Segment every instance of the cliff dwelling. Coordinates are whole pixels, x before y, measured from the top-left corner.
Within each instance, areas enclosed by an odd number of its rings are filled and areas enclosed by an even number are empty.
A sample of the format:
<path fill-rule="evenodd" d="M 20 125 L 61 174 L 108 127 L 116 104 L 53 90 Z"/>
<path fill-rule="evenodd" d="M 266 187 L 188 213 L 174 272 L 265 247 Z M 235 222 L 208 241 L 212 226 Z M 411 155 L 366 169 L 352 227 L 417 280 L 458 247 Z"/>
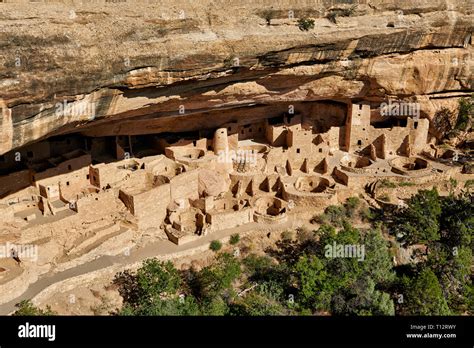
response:
<path fill-rule="evenodd" d="M 280 1 L 271 7 L 258 2 L 181 1 L 88 1 L 40 1 L 0 0 L 0 193 L 0 246 L 37 246 L 37 259 L 0 257 L 0 314 L 8 314 L 33 283 L 52 281 L 52 286 L 79 276 L 100 278 L 108 270 L 134 265 L 150 257 L 192 264 L 194 258 L 210 259 L 211 242 L 223 242 L 231 255 L 245 249 L 230 243 L 230 236 L 242 237 L 263 256 L 265 242 L 276 245 L 275 236 L 302 228 L 317 229 L 313 218 L 331 206 L 343 206 L 353 196 L 369 211 L 398 210 L 420 190 L 437 188 L 442 196 L 456 195 L 473 183 L 472 94 L 474 90 L 472 34 L 473 11 L 464 1 L 368 1 L 362 0 Z M 364 230 L 367 221 L 358 221 Z"/>
<path fill-rule="evenodd" d="M 462 167 L 452 167 L 437 161 L 438 154 L 429 135 L 429 120 L 405 117 L 383 127 L 372 119 L 377 120 L 378 105 L 357 101 L 347 103 L 327 101 L 292 105 L 256 118 L 245 120 L 226 112 L 223 123 L 217 127 L 188 132 L 94 136 L 88 136 L 87 131 L 54 137 L 2 155 L 0 186 L 2 190 L 2 218 L 14 222 L 23 228 L 40 229 L 43 224 L 73 224 L 93 211 L 107 207 L 108 216 L 104 215 L 108 227 L 119 215 L 127 216 L 128 228 L 135 236 L 145 232 L 166 238 L 179 245 L 209 234 L 251 223 L 272 223 L 292 214 L 339 202 L 356 193 L 366 194 L 368 184 L 384 179 L 417 182 L 426 182 L 448 177 L 462 172 Z"/>

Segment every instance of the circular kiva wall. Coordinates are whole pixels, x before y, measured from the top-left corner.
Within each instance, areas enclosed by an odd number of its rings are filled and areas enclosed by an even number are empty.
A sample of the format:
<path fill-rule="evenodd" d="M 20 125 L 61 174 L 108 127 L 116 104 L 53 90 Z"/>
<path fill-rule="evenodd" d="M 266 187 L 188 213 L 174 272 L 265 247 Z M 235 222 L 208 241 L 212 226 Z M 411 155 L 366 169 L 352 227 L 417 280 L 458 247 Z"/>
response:
<path fill-rule="evenodd" d="M 392 167 L 392 171 L 398 174 L 407 175 L 413 175 L 424 174 L 431 171 L 431 165 L 425 160 L 421 158 L 417 157 L 398 157 L 389 162 Z"/>
<path fill-rule="evenodd" d="M 150 163 L 149 168 L 151 168 L 151 172 L 156 176 L 164 176 L 170 178 L 185 172 L 185 166 L 176 162 L 165 157 L 163 157 L 158 160 Z"/>
<path fill-rule="evenodd" d="M 284 200 L 288 201 L 292 200 L 299 206 L 311 206 L 316 207 L 321 205 L 334 204 L 337 202 L 336 192 L 330 188 L 331 183 L 329 179 L 318 176 L 303 176 L 298 178 L 293 182 L 289 181 L 284 183 L 282 193 Z"/>
<path fill-rule="evenodd" d="M 196 160 L 201 158 L 205 156 L 205 152 L 203 149 L 191 147 L 186 147 L 182 146 L 184 147 L 177 147 L 167 148 L 168 152 L 169 150 L 173 157 L 173 158 L 178 159 L 192 160 Z"/>
<path fill-rule="evenodd" d="M 346 155 L 340 160 L 341 166 L 349 168 L 358 169 L 362 169 L 367 167 L 371 165 L 372 163 L 371 158 L 364 156 L 350 155 Z"/>
<path fill-rule="evenodd" d="M 120 163 L 117 167 L 119 169 L 134 171 L 139 169 L 140 165 L 138 162 L 132 159 L 128 159 L 130 160 L 125 160 Z"/>
<path fill-rule="evenodd" d="M 378 168 L 377 163 L 373 162 L 369 157 L 365 156 L 350 155 L 346 155 L 340 160 L 341 169 L 347 172 L 358 174 L 372 175 L 381 174 L 386 172 L 386 168 Z"/>
<path fill-rule="evenodd" d="M 296 190 L 301 192 L 318 193 L 325 191 L 329 184 L 329 180 L 318 176 L 306 176 L 304 177 L 300 177 L 295 181 L 294 186 Z"/>
<path fill-rule="evenodd" d="M 254 219 L 256 222 L 267 223 L 281 223 L 287 221 L 287 213 L 286 215 L 287 207 L 287 202 L 275 197 L 261 197 L 256 200 L 254 204 Z"/>

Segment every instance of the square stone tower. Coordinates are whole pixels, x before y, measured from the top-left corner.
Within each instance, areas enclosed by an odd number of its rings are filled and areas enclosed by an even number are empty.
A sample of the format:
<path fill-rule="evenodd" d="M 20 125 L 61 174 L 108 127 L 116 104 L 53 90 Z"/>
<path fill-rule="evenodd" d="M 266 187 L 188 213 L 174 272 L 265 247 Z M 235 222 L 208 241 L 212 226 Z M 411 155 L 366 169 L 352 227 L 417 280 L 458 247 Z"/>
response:
<path fill-rule="evenodd" d="M 348 110 L 345 129 L 345 147 L 346 151 L 351 152 L 358 150 L 360 150 L 369 145 L 369 138 L 368 134 L 370 125 L 370 105 L 363 103 L 354 103 L 348 106 Z"/>

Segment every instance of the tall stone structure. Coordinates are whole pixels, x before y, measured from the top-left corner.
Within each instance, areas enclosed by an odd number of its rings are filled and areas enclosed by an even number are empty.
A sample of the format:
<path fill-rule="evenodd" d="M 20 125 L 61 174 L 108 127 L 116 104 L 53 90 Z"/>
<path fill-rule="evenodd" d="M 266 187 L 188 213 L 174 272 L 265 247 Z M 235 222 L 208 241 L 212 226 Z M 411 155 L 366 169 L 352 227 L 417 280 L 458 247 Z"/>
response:
<path fill-rule="evenodd" d="M 368 135 L 370 124 L 370 105 L 361 103 L 359 104 L 355 103 L 348 106 L 348 112 L 346 120 L 345 135 L 345 151 L 351 152 L 362 149 L 369 145 L 368 143 L 369 139 Z"/>

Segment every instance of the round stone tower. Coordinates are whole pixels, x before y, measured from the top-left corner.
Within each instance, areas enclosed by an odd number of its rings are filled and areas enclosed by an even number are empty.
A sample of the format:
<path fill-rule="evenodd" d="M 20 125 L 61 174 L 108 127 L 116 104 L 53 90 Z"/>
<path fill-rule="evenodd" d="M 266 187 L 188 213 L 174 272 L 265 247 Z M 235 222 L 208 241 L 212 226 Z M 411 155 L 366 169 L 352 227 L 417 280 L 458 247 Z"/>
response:
<path fill-rule="evenodd" d="M 218 155 L 223 153 L 227 154 L 229 149 L 228 140 L 227 129 L 225 128 L 220 128 L 215 131 L 213 142 L 213 149 L 215 154 Z"/>

